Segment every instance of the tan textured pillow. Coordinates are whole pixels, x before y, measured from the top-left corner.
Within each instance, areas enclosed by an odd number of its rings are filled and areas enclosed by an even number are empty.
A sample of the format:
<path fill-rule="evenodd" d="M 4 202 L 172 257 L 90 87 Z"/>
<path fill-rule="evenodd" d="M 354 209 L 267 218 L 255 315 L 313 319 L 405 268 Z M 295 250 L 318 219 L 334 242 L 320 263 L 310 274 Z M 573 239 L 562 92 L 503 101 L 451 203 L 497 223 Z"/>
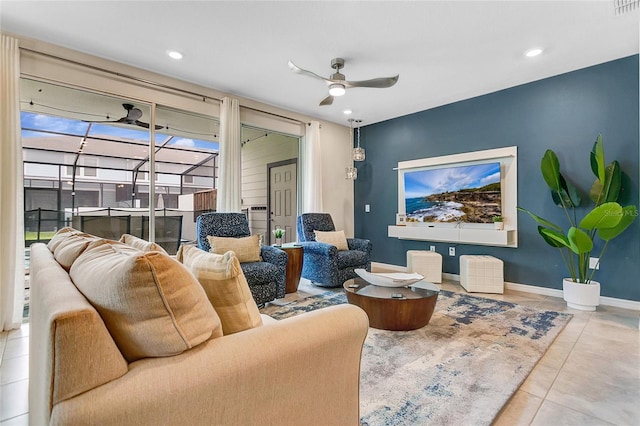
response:
<path fill-rule="evenodd" d="M 196 277 L 204 289 L 210 301 L 221 320 L 224 334 L 230 334 L 257 327 L 262 325 L 262 318 L 254 300 L 239 262 L 234 252 L 230 251 L 222 255 L 206 252 L 194 246 L 181 245 L 176 258 L 185 265 Z"/>
<path fill-rule="evenodd" d="M 87 234 L 79 233 L 73 233 L 63 239 L 57 244 L 53 253 L 55 259 L 64 269 L 68 271 L 76 260 L 86 249 L 90 242 L 98 240 L 98 238 Z"/>
<path fill-rule="evenodd" d="M 220 320 L 203 289 L 192 274 L 179 262 L 160 252 L 145 253 L 120 243 L 112 244 L 95 242 L 74 263 L 69 274 L 76 286 L 97 310 L 123 355 L 128 362 L 147 357 L 159 357 L 176 355 L 199 344 L 212 337 L 222 336 Z"/>
<path fill-rule="evenodd" d="M 167 254 L 165 250 L 159 245 L 153 242 L 150 242 L 129 234 L 123 234 L 119 241 L 128 245 L 144 252 L 157 251 Z"/>
<path fill-rule="evenodd" d="M 322 231 L 314 230 L 316 241 L 336 246 L 338 250 L 349 250 L 346 237 L 343 230 L 339 231 Z"/>
<path fill-rule="evenodd" d="M 71 227 L 64 227 L 57 231 L 51 239 L 47 245 L 48 249 L 54 254 L 55 250 L 60 243 L 62 241 L 71 235 L 80 233 L 81 232 Z"/>
<path fill-rule="evenodd" d="M 238 259 L 240 263 L 253 262 L 258 262 L 262 260 L 260 256 L 260 235 L 253 235 L 253 236 L 237 238 L 231 237 L 224 237 L 208 236 L 207 238 L 210 244 L 212 253 L 219 254 L 223 254 L 229 251 L 233 251 Z"/>

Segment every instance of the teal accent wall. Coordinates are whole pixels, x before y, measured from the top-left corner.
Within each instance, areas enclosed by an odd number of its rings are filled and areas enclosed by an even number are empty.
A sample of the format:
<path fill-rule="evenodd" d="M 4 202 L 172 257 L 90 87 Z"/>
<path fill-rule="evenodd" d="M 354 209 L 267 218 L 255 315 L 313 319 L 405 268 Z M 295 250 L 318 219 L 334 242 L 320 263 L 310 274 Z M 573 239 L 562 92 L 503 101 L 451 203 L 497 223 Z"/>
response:
<path fill-rule="evenodd" d="M 355 236 L 370 239 L 373 244 L 372 261 L 406 266 L 406 250 L 428 250 L 431 244 L 443 255 L 443 270 L 447 273 L 459 274 L 459 254 L 489 254 L 504 260 L 506 281 L 555 289 L 562 289 L 562 278 L 568 275 L 560 255 L 539 237 L 535 222 L 523 213 L 518 213 L 519 245 L 517 249 L 436 242 L 399 240 L 387 237 L 387 226 L 395 223 L 397 208 L 397 163 L 402 161 L 511 146 L 518 146 L 518 205 L 530 209 L 553 222 L 566 223 L 562 210 L 555 206 L 540 173 L 539 164 L 546 149 L 553 149 L 559 156 L 563 173 L 581 190 L 585 198 L 594 179 L 589 164 L 590 150 L 599 132 L 603 135 L 607 162 L 618 159 L 625 174 L 625 189 L 621 200 L 623 204 L 639 204 L 639 161 L 640 157 L 639 114 L 639 75 L 638 54 L 617 60 L 367 126 L 361 128 L 361 144 L 366 150 L 366 161 L 358 164 L 358 178 L 354 185 Z M 630 229 L 610 244 L 594 279 L 601 282 L 601 295 L 640 302 L 640 220 L 636 220 Z M 451 246 L 456 246 L 456 257 L 450 257 L 447 250 Z M 371 213 L 364 213 L 364 204 L 371 204 Z"/>

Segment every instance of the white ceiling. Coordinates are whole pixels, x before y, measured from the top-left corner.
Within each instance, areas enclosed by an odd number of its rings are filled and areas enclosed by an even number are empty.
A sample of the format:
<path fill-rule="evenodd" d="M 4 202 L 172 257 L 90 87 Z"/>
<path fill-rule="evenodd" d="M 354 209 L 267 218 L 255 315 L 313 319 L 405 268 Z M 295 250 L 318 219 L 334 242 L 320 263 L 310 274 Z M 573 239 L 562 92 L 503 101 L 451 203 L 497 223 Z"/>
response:
<path fill-rule="evenodd" d="M 342 111 L 347 108 L 366 125 L 638 53 L 639 49 L 639 9 L 620 16 L 614 15 L 613 0 L 601 1 L 339 1 L 248 2 L 242 1 L 73 1 L 4 1 L 0 3 L 0 24 L 3 31 L 56 44 L 319 118 L 347 125 L 347 118 Z M 330 106 L 317 106 L 328 93 L 323 81 L 292 73 L 287 66 L 289 59 L 301 67 L 327 77 L 331 74 L 330 60 L 341 56 L 346 62 L 343 72 L 348 80 L 362 80 L 399 74 L 399 81 L 394 87 L 386 89 L 351 88 Z M 535 58 L 526 58 L 522 53 L 532 47 L 542 47 L 545 53 Z M 185 55 L 181 61 L 170 60 L 165 53 L 167 49 L 177 49 Z"/>

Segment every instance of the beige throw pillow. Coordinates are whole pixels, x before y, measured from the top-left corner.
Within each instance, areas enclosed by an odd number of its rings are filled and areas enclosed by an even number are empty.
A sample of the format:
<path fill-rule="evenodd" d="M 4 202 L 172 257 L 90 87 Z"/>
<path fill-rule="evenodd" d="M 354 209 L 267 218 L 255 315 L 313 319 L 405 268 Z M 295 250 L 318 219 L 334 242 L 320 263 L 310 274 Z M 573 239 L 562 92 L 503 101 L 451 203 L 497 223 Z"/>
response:
<path fill-rule="evenodd" d="M 230 334 L 257 327 L 262 325 L 262 319 L 257 306 L 252 296 L 239 262 L 234 252 L 229 251 L 222 255 L 203 251 L 194 246 L 182 245 L 177 254 L 177 259 L 185 265 L 196 277 L 204 289 L 210 301 L 221 320 L 224 335 Z"/>
<path fill-rule="evenodd" d="M 346 237 L 343 230 L 339 231 L 322 231 L 314 230 L 316 241 L 336 246 L 338 250 L 349 250 Z"/>
<path fill-rule="evenodd" d="M 76 260 L 85 250 L 90 243 L 100 239 L 89 234 L 79 233 L 68 233 L 67 236 L 60 240 L 56 245 L 53 254 L 56 261 L 67 271 L 68 271 Z"/>
<path fill-rule="evenodd" d="M 212 253 L 219 254 L 223 254 L 229 251 L 233 251 L 238 259 L 240 263 L 253 262 L 258 262 L 262 260 L 260 254 L 260 235 L 253 235 L 253 236 L 237 238 L 231 237 L 224 237 L 208 236 L 207 238 L 210 244 Z"/>
<path fill-rule="evenodd" d="M 107 244 L 102 241 L 97 241 L 89 246 L 71 267 L 70 276 L 76 286 L 96 309 L 123 355 L 128 362 L 147 357 L 160 357 L 176 355 L 201 343 L 212 337 L 218 337 L 223 334 L 219 318 L 209 301 L 202 287 L 195 278 L 182 264 L 160 252 L 145 253 L 121 243 Z"/>
<path fill-rule="evenodd" d="M 57 247 L 63 240 L 72 235 L 80 233 L 81 232 L 71 227 L 64 227 L 57 231 L 51 239 L 47 245 L 48 249 L 53 253 Z"/>
<path fill-rule="evenodd" d="M 150 242 L 129 234 L 123 234 L 119 241 L 128 245 L 144 252 L 158 251 L 167 254 L 165 250 L 159 245 L 153 242 Z"/>

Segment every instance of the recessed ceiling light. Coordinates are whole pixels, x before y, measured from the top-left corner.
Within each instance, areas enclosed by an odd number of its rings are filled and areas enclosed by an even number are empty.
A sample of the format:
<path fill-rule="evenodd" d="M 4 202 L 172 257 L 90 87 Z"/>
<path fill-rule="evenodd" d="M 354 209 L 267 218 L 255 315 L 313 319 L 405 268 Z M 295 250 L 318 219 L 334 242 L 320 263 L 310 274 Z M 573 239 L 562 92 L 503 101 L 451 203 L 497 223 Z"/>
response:
<path fill-rule="evenodd" d="M 177 59 L 176 60 L 182 59 L 183 56 L 180 52 L 172 50 L 168 50 L 167 53 L 167 55 L 173 59 Z"/>
<path fill-rule="evenodd" d="M 348 115 L 352 114 L 352 110 L 350 109 L 346 109 L 342 112 L 346 115 Z"/>
<path fill-rule="evenodd" d="M 534 48 L 525 52 L 525 55 L 528 57 L 534 57 L 539 55 L 544 51 L 540 48 Z"/>

